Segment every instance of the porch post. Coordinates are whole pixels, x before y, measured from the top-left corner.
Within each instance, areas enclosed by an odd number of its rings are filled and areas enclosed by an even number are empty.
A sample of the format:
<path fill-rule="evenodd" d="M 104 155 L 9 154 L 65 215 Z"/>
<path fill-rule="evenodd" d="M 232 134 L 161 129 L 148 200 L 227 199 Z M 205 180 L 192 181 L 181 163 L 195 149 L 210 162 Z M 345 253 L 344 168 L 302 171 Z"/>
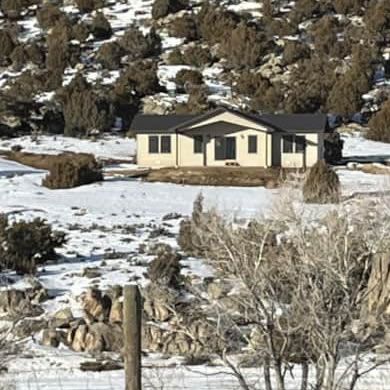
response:
<path fill-rule="evenodd" d="M 207 135 L 203 134 L 202 136 L 202 140 L 203 156 L 203 166 L 207 166 Z"/>

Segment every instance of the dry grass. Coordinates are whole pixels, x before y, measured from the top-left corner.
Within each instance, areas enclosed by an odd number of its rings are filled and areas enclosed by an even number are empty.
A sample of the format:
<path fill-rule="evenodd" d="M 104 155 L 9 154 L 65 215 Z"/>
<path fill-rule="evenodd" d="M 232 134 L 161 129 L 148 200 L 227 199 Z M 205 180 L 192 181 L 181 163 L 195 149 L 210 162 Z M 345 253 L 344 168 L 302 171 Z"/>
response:
<path fill-rule="evenodd" d="M 274 188 L 278 186 L 283 173 L 280 169 L 274 168 L 253 168 L 231 167 L 196 167 L 192 168 L 164 168 L 150 171 L 145 180 L 151 182 L 167 182 L 179 184 L 198 185 L 223 186 L 242 186 L 247 187 L 264 186 L 268 188 Z"/>

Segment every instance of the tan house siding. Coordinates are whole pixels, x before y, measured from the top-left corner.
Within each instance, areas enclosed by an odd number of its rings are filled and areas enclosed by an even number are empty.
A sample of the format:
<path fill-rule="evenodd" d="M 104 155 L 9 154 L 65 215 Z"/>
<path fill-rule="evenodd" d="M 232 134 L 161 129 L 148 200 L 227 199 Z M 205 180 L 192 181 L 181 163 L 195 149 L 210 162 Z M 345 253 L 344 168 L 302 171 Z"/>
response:
<path fill-rule="evenodd" d="M 156 134 L 137 134 L 137 165 L 144 167 L 157 167 L 176 166 L 176 138 L 175 134 L 164 133 L 160 133 Z M 149 153 L 149 136 L 159 136 L 159 144 L 160 142 L 160 136 L 171 136 L 171 153 Z"/>
<path fill-rule="evenodd" d="M 266 131 L 265 127 L 249 120 L 228 112 L 225 112 L 220 114 L 189 127 L 189 129 L 193 129 L 220 122 L 234 123 L 235 125 L 240 126 L 246 128 L 251 128 L 259 130 Z"/>
<path fill-rule="evenodd" d="M 196 167 L 199 166 L 203 166 L 204 157 L 203 153 L 194 153 L 194 139 L 193 135 L 178 134 L 178 165 L 181 166 L 188 166 L 186 167 L 192 166 Z M 195 134 L 198 135 L 200 134 Z"/>
<path fill-rule="evenodd" d="M 203 153 L 194 153 L 194 135 L 202 135 L 206 143 L 206 162 L 207 166 L 224 166 L 228 163 L 236 163 L 241 166 L 248 167 L 257 167 L 255 166 L 265 167 L 271 165 L 266 163 L 272 161 L 269 155 L 271 152 L 270 139 L 266 133 L 251 129 L 246 129 L 233 131 L 226 126 L 226 130 L 206 125 L 201 128 L 197 129 L 196 133 L 178 135 L 179 154 L 178 161 L 179 166 L 204 166 L 204 157 Z M 215 155 L 215 137 L 226 136 L 236 138 L 236 159 L 232 160 L 216 160 Z M 257 137 L 257 153 L 248 153 L 248 139 L 251 134 Z"/>
<path fill-rule="evenodd" d="M 282 167 L 287 168 L 301 168 L 305 166 L 310 167 L 314 165 L 318 161 L 319 151 L 318 134 L 314 133 L 302 134 L 303 133 L 298 133 L 295 135 L 305 137 L 306 141 L 306 153 L 283 153 L 283 137 L 281 140 L 282 143 L 281 148 L 281 163 Z M 306 164 L 305 160 L 306 158 Z"/>

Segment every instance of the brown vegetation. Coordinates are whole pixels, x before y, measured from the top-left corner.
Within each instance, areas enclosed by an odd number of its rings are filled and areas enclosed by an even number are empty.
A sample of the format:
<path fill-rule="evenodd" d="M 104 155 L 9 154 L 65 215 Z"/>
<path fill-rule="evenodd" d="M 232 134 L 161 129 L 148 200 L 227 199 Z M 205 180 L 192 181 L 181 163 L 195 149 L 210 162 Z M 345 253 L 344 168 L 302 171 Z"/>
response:
<path fill-rule="evenodd" d="M 152 15 L 153 19 L 159 19 L 164 17 L 172 13 L 175 13 L 188 7 L 188 0 L 155 0 L 152 7 Z"/>
<path fill-rule="evenodd" d="M 43 185 L 51 189 L 60 189 L 71 188 L 92 183 L 103 180 L 103 176 L 100 164 L 96 160 L 94 156 L 90 154 L 74 153 L 64 153 L 53 158 L 52 157 L 49 173 L 42 181 L 42 185 Z"/>
<path fill-rule="evenodd" d="M 19 274 L 32 274 L 36 272 L 37 265 L 43 264 L 48 260 L 54 260 L 57 256 L 54 249 L 60 247 L 66 242 L 64 233 L 58 232 L 54 232 L 51 228 L 45 221 L 38 218 L 30 222 L 22 221 L 11 223 L 7 216 L 0 214 L 0 264 L 3 269 L 9 269 L 14 270 Z"/>
<path fill-rule="evenodd" d="M 332 169 L 322 160 L 320 160 L 310 169 L 303 187 L 303 196 L 306 203 L 338 203 L 340 198 L 340 182 L 337 173 Z"/>
<path fill-rule="evenodd" d="M 369 128 L 367 132 L 367 138 L 377 141 L 385 142 L 390 143 L 390 100 L 387 100 L 383 105 L 379 111 L 372 117 L 368 124 Z"/>

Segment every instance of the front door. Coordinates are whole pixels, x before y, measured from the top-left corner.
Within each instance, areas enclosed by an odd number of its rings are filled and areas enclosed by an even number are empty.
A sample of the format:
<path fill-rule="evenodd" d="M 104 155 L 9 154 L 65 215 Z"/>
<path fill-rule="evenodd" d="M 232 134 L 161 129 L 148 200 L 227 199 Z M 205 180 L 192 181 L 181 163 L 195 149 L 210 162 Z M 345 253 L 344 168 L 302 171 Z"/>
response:
<path fill-rule="evenodd" d="M 235 160 L 236 158 L 236 137 L 226 137 L 226 142 L 225 159 L 228 160 Z"/>
<path fill-rule="evenodd" d="M 235 160 L 236 158 L 236 137 L 216 137 L 215 140 L 215 159 L 218 160 Z"/>

